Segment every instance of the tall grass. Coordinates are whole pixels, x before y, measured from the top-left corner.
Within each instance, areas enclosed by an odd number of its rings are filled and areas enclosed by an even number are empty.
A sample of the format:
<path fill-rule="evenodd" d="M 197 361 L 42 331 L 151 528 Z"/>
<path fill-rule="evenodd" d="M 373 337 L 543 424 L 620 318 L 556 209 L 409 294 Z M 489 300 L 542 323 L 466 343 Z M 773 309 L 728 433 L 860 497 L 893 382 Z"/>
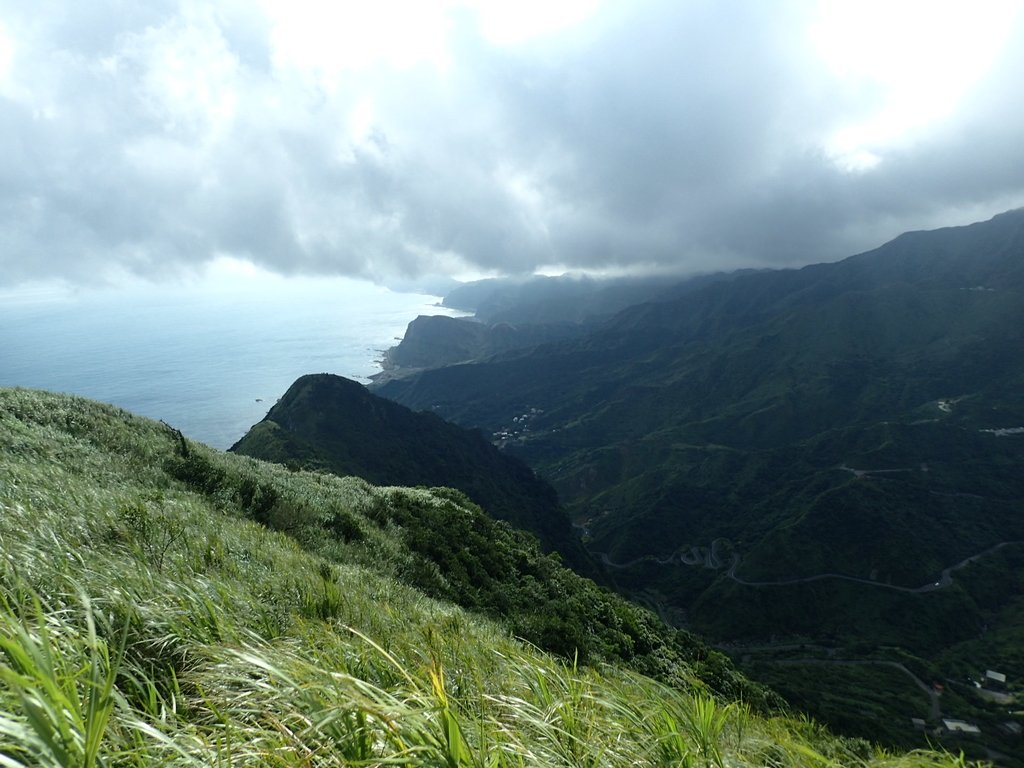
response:
<path fill-rule="evenodd" d="M 504 768 L 527 766 L 875 766 L 953 768 L 961 759 L 940 753 L 874 754 L 861 742 L 857 749 L 795 719 L 759 717 L 742 705 L 713 699 L 700 689 L 672 688 L 617 667 L 585 668 L 558 660 L 514 639 L 502 625 L 428 598 L 365 559 L 393 554 L 394 540 L 368 525 L 360 549 L 335 542 L 315 555 L 291 538 L 240 518 L 228 498 L 196 492 L 163 469 L 176 452 L 175 435 L 152 423 L 72 398 L 0 390 L 0 766 L 397 766 Z M 361 526 L 360 509 L 372 503 L 373 489 L 360 482 L 303 475 L 240 460 L 237 468 L 284 498 L 314 498 L 305 514 L 348 515 Z"/>
<path fill-rule="evenodd" d="M 114 684 L 123 647 L 112 649 L 97 635 L 94 617 L 88 598 L 82 597 L 85 632 L 44 612 L 38 598 L 32 600 L 27 620 L 15 621 L 8 596 L 1 600 L 0 649 L 6 661 L 0 668 L 0 678 L 25 718 L 20 722 L 6 717 L 0 722 L 0 731 L 18 745 L 21 752 L 49 765 L 95 767 L 116 699 Z"/>

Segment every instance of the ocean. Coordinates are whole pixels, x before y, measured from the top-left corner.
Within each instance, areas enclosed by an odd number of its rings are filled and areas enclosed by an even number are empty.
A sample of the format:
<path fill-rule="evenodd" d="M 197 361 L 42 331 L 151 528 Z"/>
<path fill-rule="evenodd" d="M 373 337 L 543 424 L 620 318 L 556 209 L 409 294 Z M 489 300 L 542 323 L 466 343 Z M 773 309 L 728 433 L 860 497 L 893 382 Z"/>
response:
<path fill-rule="evenodd" d="M 18 386 L 78 394 L 169 423 L 190 437 L 222 450 L 230 446 L 264 415 L 295 379 L 306 373 L 336 373 L 365 383 L 379 369 L 378 359 L 404 335 L 407 324 L 419 314 L 461 314 L 436 306 L 440 298 L 421 294 L 397 293 L 366 282 L 340 278 L 274 278 L 266 274 L 233 274 L 228 282 L 207 280 L 172 286 L 142 283 L 116 289 L 7 292 L 0 295 L 0 387 Z"/>

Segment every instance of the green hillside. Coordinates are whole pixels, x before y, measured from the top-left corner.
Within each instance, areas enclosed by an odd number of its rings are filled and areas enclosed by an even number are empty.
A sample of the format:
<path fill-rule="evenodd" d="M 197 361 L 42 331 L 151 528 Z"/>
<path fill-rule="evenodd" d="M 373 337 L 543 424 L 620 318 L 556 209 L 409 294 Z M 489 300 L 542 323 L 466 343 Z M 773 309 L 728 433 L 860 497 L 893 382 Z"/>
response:
<path fill-rule="evenodd" d="M 0 764 L 7 766 L 277 765 L 556 766 L 779 765 L 960 766 L 960 758 L 925 751 L 900 757 L 874 751 L 863 742 L 838 740 L 806 720 L 758 714 L 755 707 L 718 695 L 701 679 L 707 659 L 675 660 L 676 683 L 669 687 L 617 665 L 577 666 L 512 638 L 509 625 L 428 597 L 408 583 L 407 572 L 425 565 L 404 542 L 403 528 L 382 517 L 384 508 L 447 509 L 471 522 L 483 517 L 443 492 L 375 488 L 360 480 L 297 472 L 206 449 L 162 425 L 83 399 L 23 390 L 0 390 Z M 744 696 L 757 690 L 734 677 Z"/>
<path fill-rule="evenodd" d="M 537 534 L 545 551 L 557 550 L 577 571 L 593 575 L 598 570 L 572 530 L 571 523 L 553 488 L 522 462 L 499 451 L 477 431 L 461 428 L 429 413 L 417 413 L 370 393 L 363 385 L 336 375 L 316 374 L 299 377 L 259 423 L 230 449 L 236 453 L 304 468 L 357 476 L 377 485 L 442 486 L 458 489 L 496 518 Z"/>
<path fill-rule="evenodd" d="M 78 398 L 5 389 L 0 394 L 0 543 L 0 762 L 6 765 L 195 764 L 365 764 L 380 764 L 387 758 L 418 765 L 525 764 L 566 764 L 557 753 L 613 755 L 590 712 L 619 718 L 619 693 L 688 707 L 716 690 L 764 703 L 764 696 L 694 639 L 658 626 L 656 621 L 566 572 L 524 538 L 495 523 L 451 491 L 376 489 L 357 479 L 300 473 L 209 450 L 158 424 Z M 552 619 L 597 621 L 586 609 L 605 609 L 608 626 L 583 626 L 578 663 L 612 660 L 635 629 L 643 632 L 659 658 L 646 661 L 634 646 L 631 657 L 676 684 L 673 691 L 629 672 L 576 670 L 512 639 L 513 615 L 506 624 L 429 598 L 409 584 L 421 582 L 469 601 L 455 564 L 431 559 L 412 538 L 427 538 L 432 521 L 417 525 L 408 513 L 441 519 L 458 541 L 477 544 L 480 528 L 492 541 L 493 560 L 501 560 L 495 547 L 516 545 L 522 579 L 541 580 L 530 599 L 542 603 L 545 589 L 555 589 L 582 614 L 543 606 Z M 579 712 L 563 711 L 588 732 L 564 730 L 545 708 L 567 707 L 570 693 Z M 747 710 L 727 708 L 724 698 L 715 709 L 725 726 Z M 633 749 L 642 751 L 653 732 L 636 732 Z M 515 604 L 512 576 L 505 574 L 507 598 Z M 590 700 L 599 687 L 609 701 Z M 554 725 L 547 737 L 534 730 Z"/>

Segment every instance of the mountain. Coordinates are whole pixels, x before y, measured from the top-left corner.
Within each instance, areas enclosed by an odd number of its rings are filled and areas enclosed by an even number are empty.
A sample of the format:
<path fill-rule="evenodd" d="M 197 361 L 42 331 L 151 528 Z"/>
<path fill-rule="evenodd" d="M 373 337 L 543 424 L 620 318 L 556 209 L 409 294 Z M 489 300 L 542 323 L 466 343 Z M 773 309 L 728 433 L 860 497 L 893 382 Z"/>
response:
<path fill-rule="evenodd" d="M 864 768 L 951 768 L 965 765 L 961 756 L 928 750 L 894 756 L 859 740 L 838 738 L 808 720 L 771 710 L 771 697 L 689 634 L 668 629 L 647 612 L 598 589 L 538 552 L 530 540 L 489 519 L 455 491 L 374 487 L 360 479 L 299 471 L 213 450 L 186 439 L 174 428 L 78 397 L 0 388 L 0 735 L 0 760 L 5 766 L 298 765 L 549 766 L 860 766 Z M 579 648 L 555 657 L 536 647 L 544 624 L 555 642 L 580 640 Z M 485 593 L 505 598 L 508 612 L 480 607 Z M 949 737 L 947 746 L 978 752 L 972 740 Z M 445 590 L 473 610 L 436 597 Z M 638 672 L 646 665 L 662 682 Z"/>
<path fill-rule="evenodd" d="M 524 280 L 506 279 L 489 279 L 461 285 L 445 297 L 444 306 L 476 312 L 473 318 L 453 318 L 439 315 L 418 317 L 410 323 L 399 344 L 388 350 L 382 363 L 383 372 L 372 377 L 375 387 L 393 379 L 405 377 L 420 370 L 477 361 L 546 344 L 580 337 L 590 332 L 616 313 L 639 302 L 683 296 L 706 285 L 736 278 L 741 272 L 732 274 L 719 273 L 679 279 L 659 277 L 636 278 L 536 277 Z"/>
<path fill-rule="evenodd" d="M 897 662 L 884 648 L 895 647 L 919 660 L 931 679 L 984 675 L 979 665 L 1003 666 L 1018 680 L 1024 677 L 1024 658 L 1009 649 L 1024 640 L 1024 590 L 1015 574 L 1024 551 L 1024 314 L 1024 209 L 973 225 L 904 235 L 877 249 L 833 264 L 737 275 L 625 309 L 584 336 L 470 363 L 428 370 L 374 390 L 400 403 L 502 436 L 504 450 L 525 460 L 554 485 L 587 536 L 587 546 L 610 566 L 621 588 L 721 642 L 761 648 L 800 644 Z M 819 713 L 854 730 L 872 727 L 828 704 L 835 695 L 818 690 Z M 798 677 L 776 664 L 773 680 Z M 511 419 L 530 412 L 527 432 Z M 793 696 L 808 701 L 814 692 L 792 689 Z"/>
<path fill-rule="evenodd" d="M 522 462 L 499 451 L 477 431 L 461 428 L 429 413 L 418 413 L 372 394 L 360 384 L 336 375 L 321 374 L 301 376 L 269 411 L 230 451 L 256 458 L 362 478 L 377 485 L 414 486 L 442 486 L 458 489 L 496 518 L 536 534 L 547 551 L 559 551 L 578 571 L 594 575 L 598 569 L 582 548 L 564 509 L 560 506 L 555 491 Z"/>

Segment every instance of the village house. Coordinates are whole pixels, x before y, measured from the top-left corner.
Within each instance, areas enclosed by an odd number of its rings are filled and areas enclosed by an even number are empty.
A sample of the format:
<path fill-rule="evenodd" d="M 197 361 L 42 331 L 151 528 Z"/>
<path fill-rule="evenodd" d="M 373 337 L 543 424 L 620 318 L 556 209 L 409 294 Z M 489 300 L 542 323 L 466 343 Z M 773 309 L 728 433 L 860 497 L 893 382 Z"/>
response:
<path fill-rule="evenodd" d="M 980 734 L 981 732 L 979 727 L 961 720 L 951 719 L 943 719 L 942 722 L 946 731 L 951 734 Z"/>
<path fill-rule="evenodd" d="M 1006 687 L 1006 674 L 991 670 L 986 670 L 983 682 L 985 687 L 997 690 L 1004 690 Z"/>

